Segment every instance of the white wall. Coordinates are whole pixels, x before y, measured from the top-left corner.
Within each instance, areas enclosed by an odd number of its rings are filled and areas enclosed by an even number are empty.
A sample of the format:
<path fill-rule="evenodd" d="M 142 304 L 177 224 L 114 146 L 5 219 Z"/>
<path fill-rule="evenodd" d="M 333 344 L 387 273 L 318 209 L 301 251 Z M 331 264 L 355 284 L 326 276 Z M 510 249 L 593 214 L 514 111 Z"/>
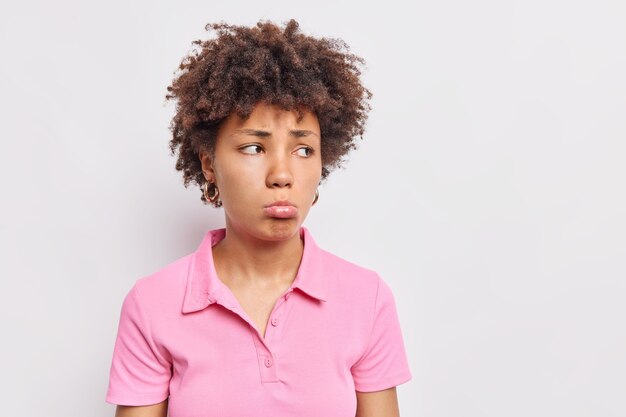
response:
<path fill-rule="evenodd" d="M 306 33 L 343 38 L 369 64 L 364 79 L 375 95 L 366 137 L 345 170 L 332 173 L 306 223 L 320 246 L 381 273 L 396 295 L 414 379 L 398 388 L 403 417 L 626 416 L 626 334 L 625 330 L 626 180 L 626 5 L 619 1 L 387 1 L 372 5 L 354 1 L 278 2 L 40 1 L 0 6 L 0 114 L 2 118 L 0 260 L 3 370 L 3 416 L 112 416 L 115 408 L 104 400 L 121 299 L 136 279 L 195 249 L 206 230 L 223 225 L 222 212 L 201 204 L 197 189 L 185 189 L 167 147 L 173 105 L 165 103 L 166 87 L 192 40 L 205 37 L 204 24 L 220 20 L 249 25 L 264 17 L 281 23 L 294 16 Z"/>

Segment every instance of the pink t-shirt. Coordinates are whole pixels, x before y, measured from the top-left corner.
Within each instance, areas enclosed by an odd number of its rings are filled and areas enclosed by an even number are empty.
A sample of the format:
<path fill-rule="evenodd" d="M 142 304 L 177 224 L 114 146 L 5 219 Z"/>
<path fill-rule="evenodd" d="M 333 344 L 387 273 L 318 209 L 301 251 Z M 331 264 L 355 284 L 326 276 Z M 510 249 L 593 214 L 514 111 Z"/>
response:
<path fill-rule="evenodd" d="M 411 380 L 411 376 L 392 292 L 376 272 L 351 263 L 318 247 L 306 227 L 301 226 L 300 235 L 304 242 L 304 252 L 295 280 L 274 305 L 264 339 L 228 287 L 217 277 L 212 258 L 212 246 L 224 238 L 226 231 L 222 228 L 208 231 L 196 251 L 171 263 L 155 273 L 137 280 L 123 302 L 111 367 L 106 402 L 122 405 L 148 405 L 158 403 L 169 397 L 169 417 L 253 416 L 292 417 L 354 417 L 356 410 L 356 391 L 366 392 L 386 389 Z"/>

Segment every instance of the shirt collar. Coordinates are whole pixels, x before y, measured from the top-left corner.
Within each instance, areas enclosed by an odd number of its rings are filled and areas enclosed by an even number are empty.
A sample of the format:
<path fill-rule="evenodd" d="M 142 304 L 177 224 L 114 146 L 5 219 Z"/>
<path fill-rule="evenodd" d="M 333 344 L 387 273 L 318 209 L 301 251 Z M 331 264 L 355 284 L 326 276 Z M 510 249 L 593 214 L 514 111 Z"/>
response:
<path fill-rule="evenodd" d="M 201 310 L 216 302 L 232 307 L 233 300 L 229 298 L 226 285 L 217 276 L 212 255 L 212 247 L 224 238 L 226 233 L 225 228 L 218 228 L 206 232 L 197 250 L 192 253 L 187 274 L 187 284 L 183 302 L 182 313 L 188 313 Z M 327 274 L 323 272 L 324 262 L 320 258 L 324 251 L 319 248 L 307 228 L 301 225 L 299 233 L 304 242 L 303 254 L 296 277 L 290 288 L 297 288 L 312 297 L 321 301 L 326 301 L 328 288 Z"/>

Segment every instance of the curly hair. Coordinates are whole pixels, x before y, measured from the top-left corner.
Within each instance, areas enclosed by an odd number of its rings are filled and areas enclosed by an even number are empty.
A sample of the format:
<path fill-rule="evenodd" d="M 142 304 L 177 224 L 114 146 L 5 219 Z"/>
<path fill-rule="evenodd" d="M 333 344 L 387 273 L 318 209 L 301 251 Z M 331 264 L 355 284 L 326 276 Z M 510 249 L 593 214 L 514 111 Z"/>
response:
<path fill-rule="evenodd" d="M 205 30 L 214 30 L 218 33 L 215 39 L 193 41 L 192 45 L 198 46 L 182 59 L 173 82 L 167 88 L 166 100 L 176 100 L 176 109 L 170 127 L 172 138 L 169 143 L 172 156 L 178 147 L 176 170 L 183 172 L 184 187 L 193 182 L 202 188 L 205 182 L 199 157 L 200 151 L 205 149 L 213 157 L 219 124 L 234 111 L 244 120 L 250 115 L 255 105 L 261 101 L 276 105 L 285 110 L 295 110 L 301 119 L 303 109 L 314 112 L 319 121 L 321 134 L 322 180 L 326 179 L 332 169 L 341 167 L 348 152 L 357 148 L 355 138 L 363 136 L 372 93 L 361 84 L 359 66 L 365 66 L 363 58 L 350 53 L 348 45 L 339 38 L 316 38 L 300 33 L 298 22 L 292 19 L 282 29 L 271 22 L 262 20 L 252 27 L 230 25 L 223 22 L 206 24 Z M 208 203 L 202 192 L 201 200 Z"/>

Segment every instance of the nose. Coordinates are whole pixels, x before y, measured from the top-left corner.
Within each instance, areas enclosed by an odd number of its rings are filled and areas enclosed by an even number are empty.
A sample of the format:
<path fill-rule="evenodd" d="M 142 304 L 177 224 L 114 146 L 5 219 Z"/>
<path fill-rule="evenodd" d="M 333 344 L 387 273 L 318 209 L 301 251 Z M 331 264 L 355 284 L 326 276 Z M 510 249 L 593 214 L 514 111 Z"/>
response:
<path fill-rule="evenodd" d="M 266 185 L 271 188 L 276 187 L 291 187 L 293 183 L 293 175 L 290 168 L 288 157 L 283 155 L 276 155 L 271 160 L 266 181 Z"/>

